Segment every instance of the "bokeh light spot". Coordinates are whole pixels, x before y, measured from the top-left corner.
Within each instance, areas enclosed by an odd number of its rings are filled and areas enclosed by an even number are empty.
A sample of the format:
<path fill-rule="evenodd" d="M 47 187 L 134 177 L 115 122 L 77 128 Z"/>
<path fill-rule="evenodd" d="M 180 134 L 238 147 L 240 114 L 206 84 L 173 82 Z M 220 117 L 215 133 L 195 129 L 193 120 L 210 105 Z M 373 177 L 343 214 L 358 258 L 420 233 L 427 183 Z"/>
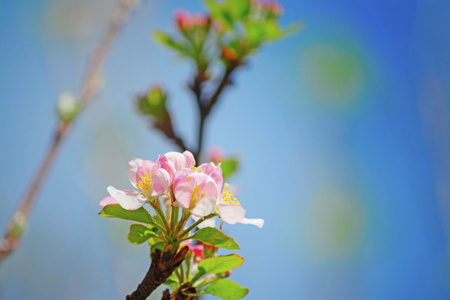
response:
<path fill-rule="evenodd" d="M 302 86 L 306 91 L 312 101 L 318 101 L 323 104 L 338 106 L 347 106 L 355 104 L 366 87 L 365 80 L 367 76 L 366 71 L 365 60 L 361 52 L 354 45 L 342 43 L 316 43 L 305 49 L 301 54 L 301 76 Z"/>

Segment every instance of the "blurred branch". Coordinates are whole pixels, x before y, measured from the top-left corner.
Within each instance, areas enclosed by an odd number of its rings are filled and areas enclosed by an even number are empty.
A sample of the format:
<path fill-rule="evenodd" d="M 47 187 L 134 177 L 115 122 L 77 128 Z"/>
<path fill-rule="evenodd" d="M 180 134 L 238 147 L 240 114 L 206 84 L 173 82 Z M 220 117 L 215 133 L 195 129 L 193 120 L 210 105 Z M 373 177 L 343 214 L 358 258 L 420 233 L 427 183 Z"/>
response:
<path fill-rule="evenodd" d="M 231 85 L 231 74 L 240 66 L 244 64 L 238 61 L 237 61 L 228 66 L 225 71 L 213 94 L 208 98 L 203 98 L 203 82 L 206 81 L 205 70 L 199 72 L 195 78 L 192 84 L 189 85 L 189 87 L 194 94 L 196 98 L 198 106 L 199 114 L 199 124 L 197 146 L 196 150 L 194 154 L 196 161 L 199 161 L 201 154 L 203 146 L 204 126 L 205 122 L 213 107 L 217 104 L 220 97 L 226 86 Z"/>
<path fill-rule="evenodd" d="M 42 162 L 18 206 L 14 212 L 4 232 L 0 241 L 0 263 L 9 254 L 16 249 L 26 225 L 30 211 L 34 204 L 37 196 L 57 156 L 63 140 L 67 136 L 71 120 L 60 120 L 55 126 L 53 136 L 49 148 L 45 154 Z M 126 22 L 131 11 L 138 2 L 137 0 L 120 0 L 99 43 L 93 52 L 89 63 L 87 67 L 77 99 L 79 107 L 82 109 L 88 105 L 94 98 L 100 90 L 99 80 L 99 76 L 108 55 L 119 31 Z"/>

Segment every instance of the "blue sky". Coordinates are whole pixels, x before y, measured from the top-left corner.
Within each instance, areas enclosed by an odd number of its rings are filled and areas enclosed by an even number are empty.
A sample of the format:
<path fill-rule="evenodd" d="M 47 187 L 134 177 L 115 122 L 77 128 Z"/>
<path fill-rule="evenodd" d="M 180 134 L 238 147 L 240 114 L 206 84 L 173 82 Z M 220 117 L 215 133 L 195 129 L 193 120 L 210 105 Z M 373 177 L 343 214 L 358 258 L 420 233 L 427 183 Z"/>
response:
<path fill-rule="evenodd" d="M 206 146 L 221 145 L 227 153 L 243 158 L 239 174 L 231 180 L 241 188 L 240 201 L 247 211 L 247 216 L 265 218 L 264 229 L 244 225 L 226 226 L 225 230 L 237 240 L 241 247 L 238 254 L 246 258 L 244 265 L 233 272 L 231 279 L 251 289 L 247 299 L 440 299 L 450 298 L 449 282 L 450 152 L 450 50 L 449 3 L 445 1 L 287 1 L 281 1 L 285 9 L 282 24 L 302 21 L 303 30 L 295 35 L 264 47 L 235 77 L 235 85 L 227 90 L 209 122 L 205 140 Z M 136 246 L 126 242 L 128 224 L 124 221 L 105 219 L 98 216 L 98 201 L 105 196 L 108 184 L 127 189 L 126 163 L 134 157 L 153 160 L 174 147 L 156 132 L 137 113 L 131 99 L 153 84 L 163 84 L 167 89 L 176 125 L 189 144 L 195 143 L 196 114 L 185 83 L 192 72 L 191 66 L 155 44 L 149 36 L 154 29 L 172 30 L 172 13 L 179 7 L 193 12 L 203 10 L 200 1 L 151 1 L 141 4 L 117 40 L 104 70 L 104 90 L 76 122 L 39 197 L 31 216 L 29 229 L 20 248 L 0 268 L 0 297 L 6 299 L 116 299 L 133 290 L 148 268 L 148 250 L 144 245 Z M 113 1 L 48 1 L 1 1 L 0 6 L 0 187 L 0 228 L 4 226 L 42 158 L 56 120 L 54 109 L 57 96 L 64 91 L 77 92 L 90 50 L 95 45 L 112 9 Z"/>

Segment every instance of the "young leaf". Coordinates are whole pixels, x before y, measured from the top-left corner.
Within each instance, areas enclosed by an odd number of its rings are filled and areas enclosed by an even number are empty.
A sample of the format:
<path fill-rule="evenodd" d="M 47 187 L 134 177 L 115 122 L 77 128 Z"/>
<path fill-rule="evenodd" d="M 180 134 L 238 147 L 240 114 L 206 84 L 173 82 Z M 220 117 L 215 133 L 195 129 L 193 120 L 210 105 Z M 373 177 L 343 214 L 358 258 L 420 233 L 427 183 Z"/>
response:
<path fill-rule="evenodd" d="M 236 254 L 230 254 L 232 255 L 227 255 L 208 258 L 203 260 L 199 263 L 198 267 L 201 272 L 208 273 L 221 273 L 241 266 L 245 259 Z"/>
<path fill-rule="evenodd" d="M 280 26 L 279 26 L 275 20 L 268 20 L 263 23 L 264 27 L 265 37 L 265 39 L 273 40 L 282 37 L 284 33 Z"/>
<path fill-rule="evenodd" d="M 128 239 L 130 243 L 134 244 L 138 244 L 142 243 L 146 241 L 151 237 L 155 237 L 155 233 L 149 228 L 143 225 L 139 224 L 132 224 L 130 228 L 130 231 L 128 235 Z"/>
<path fill-rule="evenodd" d="M 223 178 L 225 179 L 232 175 L 236 170 L 238 166 L 238 160 L 235 158 L 229 158 L 222 161 L 221 162 L 221 166 Z"/>
<path fill-rule="evenodd" d="M 234 20 L 241 20 L 245 17 L 249 15 L 251 7 L 251 4 L 249 0 L 227 0 L 227 7 L 230 13 L 230 14 Z"/>
<path fill-rule="evenodd" d="M 160 31 L 158 31 L 154 33 L 154 37 L 156 41 L 157 41 L 164 45 L 181 52 L 185 52 L 186 50 L 186 46 L 176 41 L 168 35 Z"/>
<path fill-rule="evenodd" d="M 121 207 L 120 204 L 109 205 L 105 206 L 99 214 L 104 217 L 112 217 L 144 223 L 149 224 L 153 224 L 153 220 L 150 214 L 142 207 L 136 210 L 127 210 Z"/>
<path fill-rule="evenodd" d="M 230 280 L 226 279 L 220 279 L 213 282 L 203 291 L 196 295 L 211 294 L 226 300 L 236 300 L 240 299 L 244 297 L 248 294 L 249 290 L 248 288 L 245 288 L 234 282 Z"/>
<path fill-rule="evenodd" d="M 156 250 L 158 249 L 161 250 L 163 249 L 165 244 L 163 243 L 165 242 L 161 242 L 157 243 L 151 246 L 151 253 L 152 253 Z"/>
<path fill-rule="evenodd" d="M 151 246 L 155 245 L 159 243 L 161 243 L 164 241 L 159 238 L 160 237 L 155 236 L 151 236 L 148 240 L 148 244 Z"/>
<path fill-rule="evenodd" d="M 231 250 L 240 249 L 238 245 L 233 238 L 229 237 L 219 230 L 215 228 L 210 227 L 206 227 L 199 230 L 191 237 L 206 244 L 207 244 Z"/>

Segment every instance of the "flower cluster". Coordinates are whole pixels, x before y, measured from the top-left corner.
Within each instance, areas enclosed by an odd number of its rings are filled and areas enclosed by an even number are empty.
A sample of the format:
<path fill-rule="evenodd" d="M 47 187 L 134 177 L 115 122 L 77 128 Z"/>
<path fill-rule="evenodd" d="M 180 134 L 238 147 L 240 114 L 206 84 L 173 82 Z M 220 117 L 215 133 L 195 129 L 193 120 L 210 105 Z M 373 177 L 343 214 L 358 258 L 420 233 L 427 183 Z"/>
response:
<path fill-rule="evenodd" d="M 205 163 L 196 167 L 194 157 L 191 152 L 186 151 L 182 153 L 169 152 L 161 156 L 154 162 L 148 160 L 134 159 L 128 163 L 128 176 L 131 183 L 137 190 L 120 190 L 110 186 L 107 189 L 110 195 L 101 201 L 100 205 L 120 204 L 125 210 L 136 210 L 148 202 L 154 207 L 160 196 L 164 199 L 164 203 L 169 207 L 180 207 L 189 212 L 193 219 L 197 221 L 203 217 L 210 216 L 210 218 L 204 218 L 203 222 L 198 224 L 200 228 L 215 226 L 215 215 L 230 224 L 242 223 L 255 225 L 261 228 L 265 222 L 261 219 L 245 219 L 245 210 L 231 192 L 228 184 L 223 182 L 222 170 L 220 166 L 213 163 Z"/>

